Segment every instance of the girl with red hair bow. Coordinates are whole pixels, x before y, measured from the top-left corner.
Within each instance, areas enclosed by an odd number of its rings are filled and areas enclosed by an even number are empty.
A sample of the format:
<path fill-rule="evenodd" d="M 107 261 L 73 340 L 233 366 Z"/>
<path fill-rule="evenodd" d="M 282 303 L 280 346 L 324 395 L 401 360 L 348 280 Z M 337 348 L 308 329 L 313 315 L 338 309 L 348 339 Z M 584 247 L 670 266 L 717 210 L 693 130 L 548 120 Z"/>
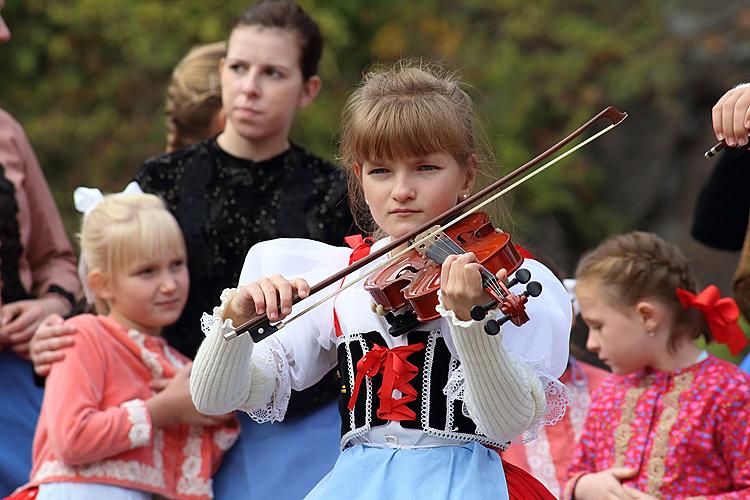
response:
<path fill-rule="evenodd" d="M 588 499 L 718 498 L 737 499 L 750 497 L 750 428 L 747 423 L 750 412 L 750 376 L 731 364 L 707 354 L 693 341 L 701 336 L 727 344 L 734 355 L 748 343 L 737 323 L 739 312 L 733 299 L 721 298 L 716 287 L 711 285 L 699 294 L 685 257 L 678 249 L 651 233 L 633 232 L 611 238 L 583 257 L 578 266 L 576 292 L 583 318 L 589 328 L 588 349 L 595 352 L 613 371 L 592 396 L 592 404 L 570 469 L 565 498 Z"/>

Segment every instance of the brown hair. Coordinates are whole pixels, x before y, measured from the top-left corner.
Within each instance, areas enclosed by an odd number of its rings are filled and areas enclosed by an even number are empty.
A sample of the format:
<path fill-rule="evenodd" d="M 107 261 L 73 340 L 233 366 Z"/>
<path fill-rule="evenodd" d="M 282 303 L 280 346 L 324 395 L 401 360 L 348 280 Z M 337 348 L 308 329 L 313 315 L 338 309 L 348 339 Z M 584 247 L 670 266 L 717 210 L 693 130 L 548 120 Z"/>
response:
<path fill-rule="evenodd" d="M 448 73 L 435 64 L 406 60 L 397 63 L 389 68 L 375 68 L 366 73 L 358 86 L 348 99 L 343 110 L 340 143 L 340 160 L 348 175 L 350 206 L 359 226 L 368 232 L 375 228 L 364 199 L 361 185 L 351 168 L 370 160 L 387 160 L 421 156 L 437 152 L 447 151 L 461 166 L 467 166 L 475 155 L 478 170 L 494 163 L 494 158 L 490 153 L 471 98 L 462 88 L 456 73 Z"/>
<path fill-rule="evenodd" d="M 165 110 L 167 134 L 166 151 L 173 151 L 207 138 L 213 120 L 222 107 L 219 68 L 219 63 L 226 53 L 226 42 L 218 42 L 195 47 L 180 61 L 173 71 L 167 91 Z"/>
<path fill-rule="evenodd" d="M 299 65 L 305 80 L 317 74 L 323 48 L 323 39 L 317 24 L 301 7 L 294 2 L 287 0 L 265 0 L 251 6 L 240 15 L 232 26 L 232 30 L 238 27 L 247 26 L 257 26 L 267 28 L 274 28 L 286 30 L 292 32 L 297 36 L 301 49 Z"/>
<path fill-rule="evenodd" d="M 666 242 L 653 233 L 635 231 L 625 234 L 614 236 L 606 240 L 596 248 L 583 256 L 578 265 L 575 276 L 579 282 L 594 282 L 602 287 L 608 297 L 608 302 L 619 309 L 625 310 L 645 299 L 654 299 L 670 308 L 673 316 L 673 324 L 670 330 L 669 347 L 673 349 L 679 336 L 687 336 L 697 338 L 704 334 L 707 340 L 711 340 L 703 316 L 696 310 L 683 308 L 676 294 L 677 287 L 696 293 L 697 283 L 689 267 L 688 260 L 677 247 Z"/>

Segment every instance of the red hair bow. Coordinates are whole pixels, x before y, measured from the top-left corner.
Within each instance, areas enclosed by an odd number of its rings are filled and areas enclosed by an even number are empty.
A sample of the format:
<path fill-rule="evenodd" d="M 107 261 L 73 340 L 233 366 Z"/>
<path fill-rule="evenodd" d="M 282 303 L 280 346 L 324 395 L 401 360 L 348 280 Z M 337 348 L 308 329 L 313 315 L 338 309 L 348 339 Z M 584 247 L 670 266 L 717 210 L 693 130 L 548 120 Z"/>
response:
<path fill-rule="evenodd" d="M 684 309 L 694 308 L 700 311 L 704 316 L 712 335 L 715 340 L 728 346 L 732 355 L 736 355 L 748 344 L 748 340 L 737 322 L 739 318 L 739 309 L 734 299 L 727 297 L 721 298 L 719 289 L 714 285 L 710 285 L 697 295 L 686 290 L 678 288 L 676 293 Z"/>

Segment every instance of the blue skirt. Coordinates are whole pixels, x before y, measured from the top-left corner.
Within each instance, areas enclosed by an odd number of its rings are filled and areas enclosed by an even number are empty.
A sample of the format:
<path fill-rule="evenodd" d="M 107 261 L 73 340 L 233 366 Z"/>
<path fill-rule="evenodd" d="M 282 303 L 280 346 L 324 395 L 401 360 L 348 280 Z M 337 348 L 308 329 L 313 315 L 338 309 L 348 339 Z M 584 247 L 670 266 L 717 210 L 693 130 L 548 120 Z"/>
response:
<path fill-rule="evenodd" d="M 501 460 L 497 453 L 477 443 L 416 449 L 381 448 L 364 445 L 353 446 L 341 453 L 332 471 L 312 490 L 305 500 L 395 500 L 421 498 L 433 500 L 451 499 L 472 500 L 500 500 L 509 498 Z"/>
<path fill-rule="evenodd" d="M 282 422 L 270 424 L 257 424 L 243 412 L 238 412 L 241 424 L 241 432 L 237 442 L 222 460 L 222 464 L 214 479 L 214 497 L 219 500 L 230 499 L 255 500 L 300 500 L 332 469 L 339 454 L 340 432 L 340 421 L 336 400 L 304 416 L 286 419 Z"/>
<path fill-rule="evenodd" d="M 31 363 L 8 351 L 0 351 L 0 498 L 11 493 L 14 489 L 28 482 L 32 463 L 32 449 L 34 435 L 43 397 L 43 390 L 34 385 Z"/>

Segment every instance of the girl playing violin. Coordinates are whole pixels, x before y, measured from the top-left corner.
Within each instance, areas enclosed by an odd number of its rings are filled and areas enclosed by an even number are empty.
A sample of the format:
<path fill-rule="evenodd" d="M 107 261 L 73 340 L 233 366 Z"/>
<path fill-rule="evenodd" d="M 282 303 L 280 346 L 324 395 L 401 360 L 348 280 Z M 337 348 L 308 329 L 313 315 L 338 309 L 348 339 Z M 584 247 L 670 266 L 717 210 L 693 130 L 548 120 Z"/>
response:
<path fill-rule="evenodd" d="M 476 257 L 471 252 L 447 257 L 441 267 L 438 317 L 397 336 L 387 316 L 373 312 L 371 296 L 356 279 L 388 260 L 384 256 L 311 297 L 309 284 L 319 282 L 370 250 L 365 241 L 352 250 L 303 239 L 271 240 L 254 246 L 248 254 L 237 289 L 225 290 L 212 316 L 203 315 L 205 338 L 197 355 L 191 376 L 191 393 L 199 411 L 216 415 L 240 408 L 259 421 L 283 420 L 290 390 L 307 388 L 337 364 L 341 379 L 342 452 L 332 471 L 308 494 L 309 499 L 363 498 L 413 498 L 417 490 L 421 498 L 510 498 L 551 498 L 541 485 L 515 469 L 505 470 L 500 458 L 490 447 L 503 448 L 512 439 L 530 435 L 539 425 L 560 417 L 567 400 L 556 379 L 566 367 L 571 304 L 562 284 L 543 265 L 528 259 L 523 265 L 544 288 L 540 298 L 529 301 L 526 309 L 531 320 L 520 327 L 507 323 L 496 337 L 484 333 L 484 322 L 470 319 L 470 307 L 488 302 Z M 379 239 L 372 248 L 380 248 L 453 207 L 472 191 L 482 157 L 472 102 L 454 78 L 417 63 L 399 63 L 391 69 L 371 71 L 348 100 L 343 115 L 341 142 L 342 164 L 348 166 L 350 195 L 363 225 L 372 224 Z M 247 334 L 226 342 L 223 336 L 255 315 L 267 314 L 272 323 L 294 314 L 335 288 L 355 284 L 255 345 Z M 294 293 L 305 300 L 291 306 Z M 501 269 L 496 278 L 504 281 L 507 273 Z"/>
<path fill-rule="evenodd" d="M 565 498 L 588 499 L 651 499 L 706 498 L 737 499 L 750 497 L 750 428 L 747 424 L 750 413 L 750 376 L 734 365 L 711 356 L 693 342 L 701 336 L 728 344 L 735 355 L 748 341 L 737 325 L 738 308 L 732 299 L 720 298 L 717 287 L 709 287 L 699 293 L 685 257 L 678 249 L 650 233 L 634 232 L 611 238 L 585 256 L 578 265 L 576 291 L 583 319 L 589 327 L 588 349 L 594 351 L 613 371 L 592 396 L 592 404 L 569 472 L 570 477 Z"/>

